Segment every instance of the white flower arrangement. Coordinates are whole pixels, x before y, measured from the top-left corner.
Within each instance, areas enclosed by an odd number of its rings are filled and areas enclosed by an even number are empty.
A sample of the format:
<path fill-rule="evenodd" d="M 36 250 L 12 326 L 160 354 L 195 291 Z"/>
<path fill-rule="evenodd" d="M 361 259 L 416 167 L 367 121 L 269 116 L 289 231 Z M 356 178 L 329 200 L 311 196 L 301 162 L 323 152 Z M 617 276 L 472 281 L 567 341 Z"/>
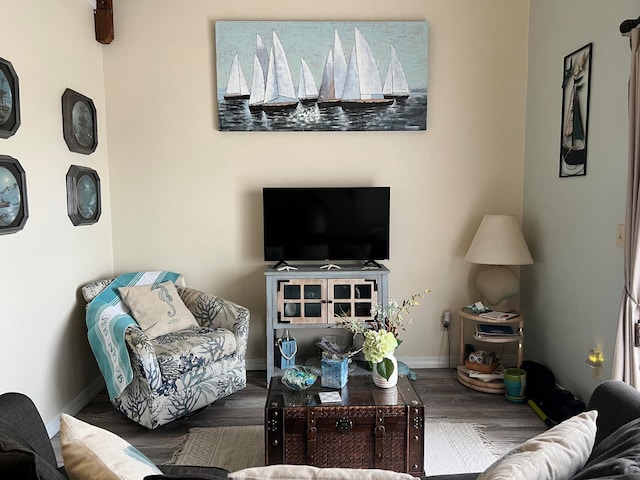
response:
<path fill-rule="evenodd" d="M 402 341 L 398 337 L 399 333 L 406 330 L 406 326 L 412 322 L 409 309 L 420 304 L 419 299 L 431 292 L 427 289 L 411 296 L 400 303 L 391 299 L 385 307 L 377 303 L 371 310 L 373 321 L 364 321 L 351 318 L 345 318 L 340 322 L 341 326 L 355 334 L 364 334 L 363 350 L 366 360 L 375 366 L 378 373 L 388 380 L 393 373 L 394 367 L 392 362 L 388 357 L 393 354 Z"/>

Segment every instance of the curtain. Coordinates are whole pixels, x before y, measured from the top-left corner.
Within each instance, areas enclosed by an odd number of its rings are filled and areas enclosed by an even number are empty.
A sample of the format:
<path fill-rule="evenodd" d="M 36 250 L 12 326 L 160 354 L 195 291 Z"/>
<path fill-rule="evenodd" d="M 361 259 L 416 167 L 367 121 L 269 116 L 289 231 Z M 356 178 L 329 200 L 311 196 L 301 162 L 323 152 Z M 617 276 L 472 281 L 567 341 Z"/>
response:
<path fill-rule="evenodd" d="M 629 32 L 631 49 L 631 64 L 628 90 L 629 112 L 629 140 L 626 212 L 625 219 L 624 275 L 625 287 L 621 304 L 614 354 L 612 378 L 625 381 L 636 389 L 640 388 L 640 348 L 635 347 L 636 334 L 635 328 L 640 325 L 640 258 L 638 252 L 640 245 L 640 58 L 640 27 L 636 27 Z"/>

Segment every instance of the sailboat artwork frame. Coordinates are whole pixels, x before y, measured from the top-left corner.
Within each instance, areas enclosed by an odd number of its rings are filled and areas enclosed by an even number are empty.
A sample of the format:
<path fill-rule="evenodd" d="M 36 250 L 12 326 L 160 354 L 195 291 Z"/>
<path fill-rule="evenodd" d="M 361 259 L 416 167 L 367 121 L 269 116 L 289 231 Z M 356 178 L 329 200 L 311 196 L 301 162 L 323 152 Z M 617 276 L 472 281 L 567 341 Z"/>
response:
<path fill-rule="evenodd" d="M 585 176 L 587 171 L 587 139 L 589 119 L 590 90 L 592 49 L 592 42 L 564 57 L 562 86 L 563 92 L 561 131 L 561 140 L 559 170 L 559 177 L 570 177 Z"/>
<path fill-rule="evenodd" d="M 19 127 L 21 122 L 20 112 L 19 81 L 16 72 L 11 63 L 7 60 L 0 58 L 0 138 L 8 138 L 14 135 Z"/>
<path fill-rule="evenodd" d="M 428 71 L 428 43 L 429 23 L 424 21 L 359 22 L 355 21 L 216 21 L 215 25 L 216 91 L 219 131 L 421 131 L 427 129 Z"/>

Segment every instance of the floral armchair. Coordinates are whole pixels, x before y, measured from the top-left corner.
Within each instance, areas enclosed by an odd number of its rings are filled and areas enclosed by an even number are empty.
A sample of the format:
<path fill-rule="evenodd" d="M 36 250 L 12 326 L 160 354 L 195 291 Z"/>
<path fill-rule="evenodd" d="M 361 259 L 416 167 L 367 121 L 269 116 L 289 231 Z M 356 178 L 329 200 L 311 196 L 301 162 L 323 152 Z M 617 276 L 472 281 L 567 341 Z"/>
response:
<path fill-rule="evenodd" d="M 111 401 L 116 409 L 132 420 L 148 428 L 153 429 L 189 414 L 245 387 L 246 383 L 245 355 L 247 347 L 250 313 L 248 309 L 222 298 L 185 287 L 181 277 L 175 282 L 178 294 L 199 325 L 153 338 L 148 337 L 140 326 L 134 323 L 125 329 L 124 339 L 131 363 L 132 379 L 120 393 L 112 397 Z M 88 311 L 92 301 L 116 279 L 88 283 L 82 289 L 83 296 L 88 303 Z"/>

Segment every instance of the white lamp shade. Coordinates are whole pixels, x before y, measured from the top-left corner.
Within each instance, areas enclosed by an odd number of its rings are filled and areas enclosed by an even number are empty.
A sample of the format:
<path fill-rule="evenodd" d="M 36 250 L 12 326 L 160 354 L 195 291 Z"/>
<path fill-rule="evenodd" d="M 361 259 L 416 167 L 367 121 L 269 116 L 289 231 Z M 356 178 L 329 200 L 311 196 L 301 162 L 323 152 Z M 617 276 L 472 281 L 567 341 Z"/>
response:
<path fill-rule="evenodd" d="M 512 215 L 485 215 L 464 259 L 472 263 L 491 265 L 523 265 L 532 264 L 533 260 L 516 217 Z"/>

